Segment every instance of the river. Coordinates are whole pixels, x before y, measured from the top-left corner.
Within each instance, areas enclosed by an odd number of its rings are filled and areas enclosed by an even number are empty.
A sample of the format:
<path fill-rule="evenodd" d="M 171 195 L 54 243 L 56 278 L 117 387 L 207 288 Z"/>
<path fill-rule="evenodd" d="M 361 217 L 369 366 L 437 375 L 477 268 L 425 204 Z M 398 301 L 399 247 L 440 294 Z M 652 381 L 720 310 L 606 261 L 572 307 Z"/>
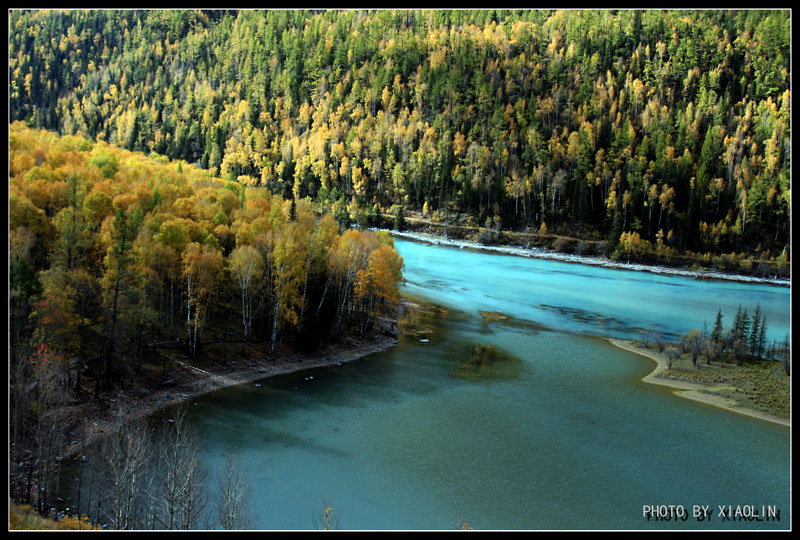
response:
<path fill-rule="evenodd" d="M 638 338 L 644 332 L 656 332 L 672 339 L 695 327 L 711 326 L 719 308 L 728 327 L 739 305 L 750 312 L 759 303 L 766 316 L 769 339 L 781 341 L 789 331 L 789 288 L 645 273 L 437 246 L 397 239 L 396 246 L 405 261 L 403 296 L 426 307 L 413 312 L 397 348 L 349 364 L 286 375 L 222 390 L 191 400 L 190 418 L 200 431 L 204 445 L 203 463 L 213 488 L 214 476 L 230 453 L 235 453 L 251 486 L 251 529 L 312 529 L 319 521 L 327 499 L 339 529 L 453 529 L 462 525 L 480 529 L 790 529 L 790 429 L 678 397 L 665 388 L 640 382 L 654 367 L 650 360 L 614 347 L 600 337 Z M 723 520 L 719 507 L 755 512 L 778 511 L 781 519 Z M 700 521 L 694 514 L 695 507 L 706 508 L 711 518 Z M 671 504 L 688 512 L 686 521 L 668 510 Z"/>

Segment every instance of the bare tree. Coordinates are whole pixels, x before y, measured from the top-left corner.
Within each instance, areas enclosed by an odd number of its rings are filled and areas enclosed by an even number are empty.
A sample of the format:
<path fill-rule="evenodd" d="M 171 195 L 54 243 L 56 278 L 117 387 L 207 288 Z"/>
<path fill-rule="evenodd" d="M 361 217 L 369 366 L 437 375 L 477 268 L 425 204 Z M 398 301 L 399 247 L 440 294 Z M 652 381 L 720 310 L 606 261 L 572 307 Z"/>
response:
<path fill-rule="evenodd" d="M 692 357 L 693 365 L 697 366 L 697 360 L 700 355 L 704 353 L 705 349 L 705 338 L 704 333 L 697 329 L 692 329 L 680 339 L 684 352 L 690 353 Z"/>
<path fill-rule="evenodd" d="M 668 369 L 672 369 L 673 363 L 680 357 L 681 353 L 680 349 L 674 348 L 667 348 L 666 351 L 667 361 L 668 365 Z"/>
<path fill-rule="evenodd" d="M 220 499 L 218 520 L 221 526 L 226 530 L 241 529 L 246 529 L 250 519 L 247 509 L 250 497 L 249 488 L 242 475 L 235 454 L 227 457 L 224 473 L 218 475 L 217 481 Z"/>
<path fill-rule="evenodd" d="M 206 507 L 205 476 L 203 472 L 199 467 L 195 456 L 191 462 L 185 488 L 182 497 L 178 506 L 179 512 L 179 529 L 186 530 L 196 528 L 197 522 Z"/>
<path fill-rule="evenodd" d="M 31 486 L 29 481 L 26 485 L 26 478 L 32 478 L 32 453 L 27 448 L 26 441 L 30 436 L 30 428 L 26 413 L 31 410 L 32 394 L 29 390 L 29 383 L 27 363 L 23 361 L 18 361 L 10 363 L 9 374 L 9 493 L 19 502 L 31 502 Z"/>
<path fill-rule="evenodd" d="M 140 529 L 144 527 L 146 522 L 146 509 L 150 506 L 146 500 L 151 494 L 146 490 L 153 452 L 147 426 L 141 421 L 125 423 L 120 419 L 112 434 L 104 441 L 102 455 L 107 469 L 108 487 L 105 494 L 107 500 L 110 524 L 116 530 Z"/>
<path fill-rule="evenodd" d="M 67 386 L 65 382 L 63 363 L 58 356 L 41 344 L 29 359 L 30 373 L 28 396 L 24 400 L 32 413 L 23 423 L 22 430 L 24 436 L 32 443 L 33 453 L 27 461 L 28 468 L 26 492 L 30 501 L 36 504 L 38 511 L 43 514 L 49 510 L 51 494 L 57 491 L 57 485 L 65 442 L 63 404 L 67 398 Z"/>
<path fill-rule="evenodd" d="M 663 353 L 667 345 L 667 341 L 664 336 L 659 333 L 655 333 L 653 337 L 654 342 L 659 352 Z"/>
<path fill-rule="evenodd" d="M 174 419 L 168 420 L 158 446 L 158 486 L 160 501 L 160 513 L 158 519 L 167 530 L 192 528 L 204 507 L 201 472 L 198 466 L 198 458 L 200 450 L 199 439 L 195 430 L 185 421 L 185 409 L 178 409 Z"/>

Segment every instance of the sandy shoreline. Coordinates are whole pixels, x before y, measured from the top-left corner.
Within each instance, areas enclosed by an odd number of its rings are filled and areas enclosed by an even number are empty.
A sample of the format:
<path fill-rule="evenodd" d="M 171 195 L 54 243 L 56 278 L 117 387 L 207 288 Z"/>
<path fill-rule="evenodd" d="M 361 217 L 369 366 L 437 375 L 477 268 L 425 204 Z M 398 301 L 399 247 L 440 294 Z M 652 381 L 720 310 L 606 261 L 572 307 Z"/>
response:
<path fill-rule="evenodd" d="M 609 343 L 621 349 L 646 357 L 656 363 L 655 369 L 649 374 L 642 378 L 643 382 L 669 387 L 675 389 L 675 394 L 685 398 L 722 408 L 730 411 L 790 427 L 790 420 L 773 416 L 762 412 L 740 406 L 732 400 L 719 396 L 706 393 L 717 389 L 728 388 L 722 385 L 713 386 L 659 377 L 667 368 L 667 364 L 663 356 L 654 352 L 640 349 L 634 346 L 629 342 L 617 339 L 607 338 Z"/>
<path fill-rule="evenodd" d="M 528 257 L 545 259 L 610 268 L 653 273 L 657 274 L 682 276 L 698 279 L 713 279 L 791 287 L 791 280 L 766 278 L 708 270 L 702 271 L 671 267 L 622 262 L 604 258 L 566 254 L 534 247 L 528 248 L 497 245 L 485 245 L 474 242 L 462 240 L 455 240 L 440 236 L 424 233 L 418 233 L 390 230 L 392 236 L 418 242 L 422 242 L 445 246 L 470 249 L 516 256 Z"/>

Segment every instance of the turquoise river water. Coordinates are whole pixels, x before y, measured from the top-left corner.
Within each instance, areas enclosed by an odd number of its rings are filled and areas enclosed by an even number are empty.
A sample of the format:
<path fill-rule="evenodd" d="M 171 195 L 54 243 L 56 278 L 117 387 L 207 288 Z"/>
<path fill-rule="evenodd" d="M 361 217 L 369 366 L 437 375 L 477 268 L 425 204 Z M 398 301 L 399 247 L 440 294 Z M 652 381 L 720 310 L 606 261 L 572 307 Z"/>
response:
<path fill-rule="evenodd" d="M 417 324 L 418 333 L 400 338 L 400 346 L 349 364 L 286 375 L 222 390 L 191 400 L 190 417 L 200 431 L 204 445 L 203 464 L 212 483 L 229 453 L 235 452 L 251 488 L 250 509 L 252 529 L 313 529 L 328 498 L 340 529 L 453 529 L 462 524 L 481 529 L 790 529 L 790 428 L 677 397 L 667 389 L 640 381 L 655 365 L 649 360 L 614 347 L 601 337 L 637 338 L 646 330 L 673 338 L 713 320 L 720 308 L 728 326 L 739 304 L 751 313 L 758 302 L 766 315 L 769 339 L 781 341 L 789 331 L 790 288 L 660 275 L 437 246 L 397 239 L 396 246 L 405 261 L 403 295 L 446 308 Z M 728 508 L 761 515 L 761 520 L 723 520 L 719 507 Z M 489 351 L 494 364 L 482 371 L 468 361 Z M 680 505 L 688 514 L 685 521 L 668 512 L 669 505 Z M 694 507 L 706 507 L 711 519 L 698 520 Z M 505 317 L 484 318 L 480 311 L 502 313 Z"/>

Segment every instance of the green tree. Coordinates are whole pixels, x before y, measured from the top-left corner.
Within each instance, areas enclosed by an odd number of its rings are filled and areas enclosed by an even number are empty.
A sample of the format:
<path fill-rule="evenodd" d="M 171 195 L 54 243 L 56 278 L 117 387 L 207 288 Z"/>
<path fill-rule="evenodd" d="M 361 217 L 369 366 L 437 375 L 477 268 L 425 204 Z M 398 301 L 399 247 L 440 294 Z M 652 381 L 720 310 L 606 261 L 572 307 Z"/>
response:
<path fill-rule="evenodd" d="M 763 323 L 762 316 L 762 311 L 759 303 L 758 303 L 753 313 L 749 330 L 747 342 L 750 356 L 755 357 L 760 353 L 759 349 L 763 348 L 763 344 L 760 344 L 760 337 Z"/>

